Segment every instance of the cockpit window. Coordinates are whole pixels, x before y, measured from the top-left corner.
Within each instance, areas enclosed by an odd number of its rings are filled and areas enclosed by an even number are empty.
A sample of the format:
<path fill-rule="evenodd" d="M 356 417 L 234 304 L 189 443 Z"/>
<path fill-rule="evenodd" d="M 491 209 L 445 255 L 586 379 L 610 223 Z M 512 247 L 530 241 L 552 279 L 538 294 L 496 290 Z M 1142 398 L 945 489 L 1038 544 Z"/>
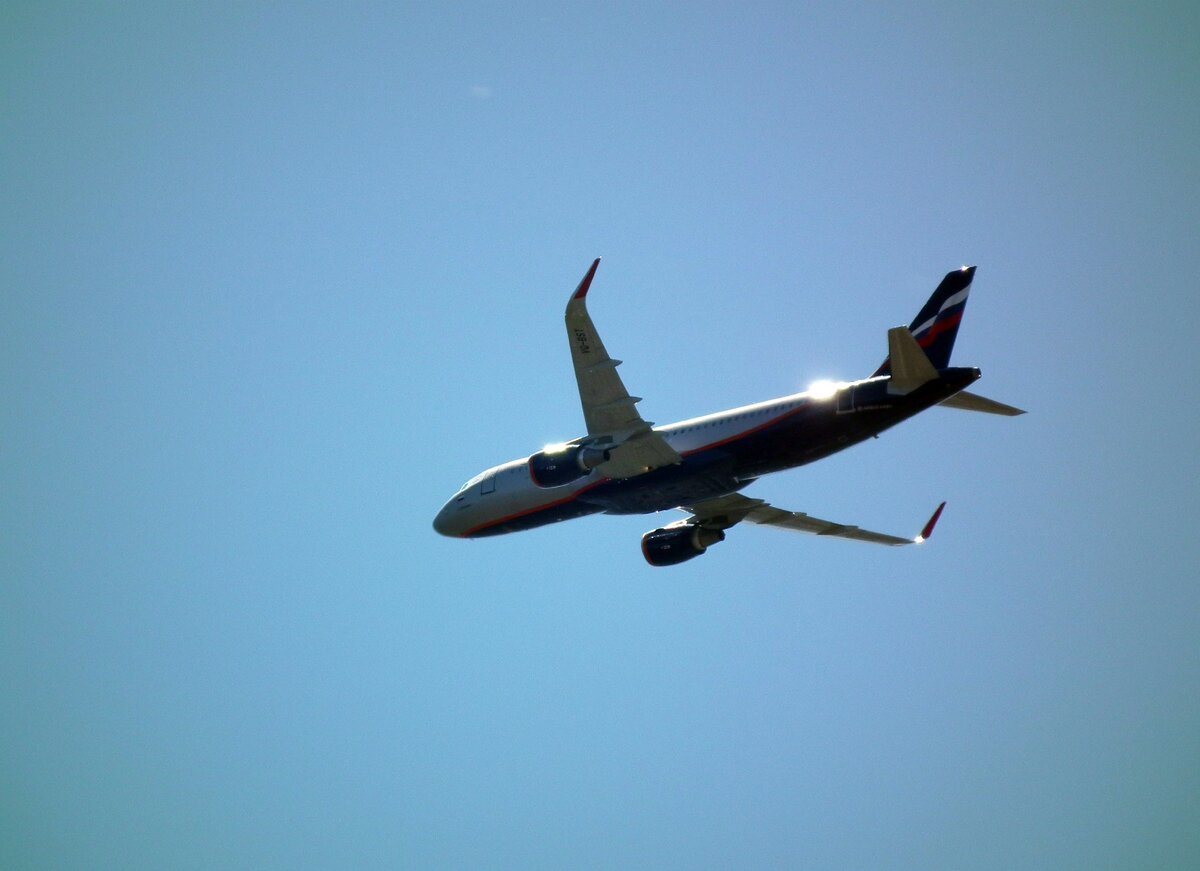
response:
<path fill-rule="evenodd" d="M 485 495 L 494 491 L 495 487 L 496 469 L 489 469 L 477 475 L 470 479 L 460 488 L 459 493 L 464 495 L 478 486 L 481 494 Z"/>

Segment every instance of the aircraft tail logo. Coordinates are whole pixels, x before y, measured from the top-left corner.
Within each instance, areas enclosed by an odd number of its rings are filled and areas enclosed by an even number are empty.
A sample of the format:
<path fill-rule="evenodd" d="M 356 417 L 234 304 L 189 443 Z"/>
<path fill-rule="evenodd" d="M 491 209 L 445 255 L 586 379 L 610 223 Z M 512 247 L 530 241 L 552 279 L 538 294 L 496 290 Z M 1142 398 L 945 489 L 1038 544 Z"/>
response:
<path fill-rule="evenodd" d="M 952 351 L 976 268 L 972 265 L 947 274 L 909 326 L 909 330 L 936 370 L 948 367 Z M 875 372 L 873 377 L 891 374 L 890 356 Z"/>

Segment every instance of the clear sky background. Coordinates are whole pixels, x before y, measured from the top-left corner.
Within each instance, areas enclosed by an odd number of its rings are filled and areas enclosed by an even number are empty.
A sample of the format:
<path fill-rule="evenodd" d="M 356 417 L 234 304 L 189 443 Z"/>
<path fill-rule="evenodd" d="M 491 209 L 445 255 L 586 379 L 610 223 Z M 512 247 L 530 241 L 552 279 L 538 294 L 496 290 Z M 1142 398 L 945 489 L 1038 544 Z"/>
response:
<path fill-rule="evenodd" d="M 811 4 L 6 4 L 0 16 L 0 488 L 0 866 L 6 869 L 315 868 L 1200 868 L 1200 625 L 1197 354 L 1200 212 L 1200 17 L 1194 4 Z M 1014 420 L 935 409 L 863 446 L 757 483 L 748 492 L 789 508 L 896 533 L 914 534 L 940 499 L 950 503 L 931 544 L 900 551 L 747 527 L 688 565 L 657 571 L 642 562 L 639 535 L 673 517 L 597 517 L 477 543 L 438 538 L 429 522 L 459 484 L 483 468 L 583 432 L 561 317 L 568 294 L 600 254 L 590 310 L 646 418 L 664 422 L 798 391 L 815 379 L 865 377 L 885 355 L 887 327 L 908 322 L 946 270 L 979 264 L 954 361 L 984 369 L 978 392 L 1030 410 Z"/>

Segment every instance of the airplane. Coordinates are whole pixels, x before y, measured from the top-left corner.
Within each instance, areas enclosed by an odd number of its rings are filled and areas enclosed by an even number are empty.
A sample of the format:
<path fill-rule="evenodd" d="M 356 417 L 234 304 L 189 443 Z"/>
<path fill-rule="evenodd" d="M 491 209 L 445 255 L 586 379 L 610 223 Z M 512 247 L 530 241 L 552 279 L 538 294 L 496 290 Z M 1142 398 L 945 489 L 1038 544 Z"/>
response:
<path fill-rule="evenodd" d="M 975 271 L 973 265 L 949 272 L 908 326 L 888 330 L 888 356 L 869 378 L 851 382 L 818 382 L 804 392 L 660 426 L 644 420 L 616 370 L 621 361 L 610 357 L 586 309 L 586 299 L 601 259 L 595 259 L 567 303 L 565 322 L 587 433 L 567 443 L 549 445 L 527 457 L 494 466 L 471 478 L 449 499 L 433 521 L 434 530 L 448 537 L 475 538 L 516 532 L 597 513 L 624 515 L 680 509 L 689 516 L 647 532 L 642 539 L 642 554 L 651 566 L 675 565 L 694 558 L 725 538 L 726 530 L 743 521 L 814 534 L 894 546 L 920 543 L 929 538 L 946 504 L 939 505 L 918 536 L 903 538 L 785 510 L 739 493 L 760 476 L 817 461 L 874 436 L 934 405 L 1014 417 L 1025 412 L 965 390 L 982 375 L 978 368 L 950 367 L 949 361 Z"/>

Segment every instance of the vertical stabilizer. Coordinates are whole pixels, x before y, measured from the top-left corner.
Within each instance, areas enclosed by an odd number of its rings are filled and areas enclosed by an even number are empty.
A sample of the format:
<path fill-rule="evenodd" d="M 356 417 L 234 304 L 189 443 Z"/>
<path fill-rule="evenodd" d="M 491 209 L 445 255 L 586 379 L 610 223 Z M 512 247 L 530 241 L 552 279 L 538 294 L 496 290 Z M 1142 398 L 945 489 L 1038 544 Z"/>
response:
<path fill-rule="evenodd" d="M 948 273 L 912 322 L 908 329 L 935 369 L 942 369 L 949 366 L 950 357 L 975 271 L 975 266 L 970 266 Z M 891 356 L 875 371 L 874 376 L 892 375 Z"/>

